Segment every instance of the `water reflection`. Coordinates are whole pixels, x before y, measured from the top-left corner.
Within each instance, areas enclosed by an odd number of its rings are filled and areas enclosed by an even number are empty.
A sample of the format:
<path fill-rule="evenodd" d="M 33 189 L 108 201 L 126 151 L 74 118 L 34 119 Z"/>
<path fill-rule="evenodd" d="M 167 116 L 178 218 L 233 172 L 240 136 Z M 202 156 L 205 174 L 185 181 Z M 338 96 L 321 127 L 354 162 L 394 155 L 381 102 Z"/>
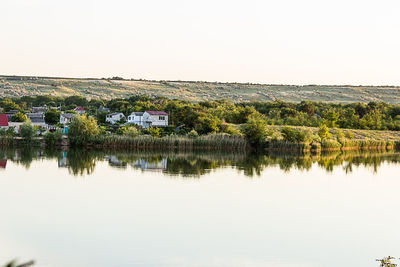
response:
<path fill-rule="evenodd" d="M 126 169 L 130 168 L 145 171 L 157 171 L 165 173 L 171 176 L 179 175 L 185 177 L 200 177 L 217 169 L 227 167 L 235 168 L 249 177 L 258 176 L 268 167 L 277 167 L 286 172 L 294 169 L 308 171 L 316 165 L 331 173 L 335 167 L 342 167 L 346 173 L 351 173 L 355 167 L 361 166 L 370 167 L 374 173 L 378 172 L 379 166 L 384 163 L 400 163 L 400 152 L 386 151 L 363 152 L 359 151 L 345 152 L 338 152 L 316 155 L 308 154 L 304 155 L 292 154 L 270 154 L 266 155 L 233 153 L 197 153 L 133 152 L 71 149 L 67 151 L 26 148 L 19 149 L 8 149 L 0 151 L 0 169 L 7 169 L 7 161 L 19 164 L 28 169 L 33 161 L 46 160 L 57 160 L 58 168 L 67 168 L 72 175 L 79 176 L 92 174 L 96 167 L 96 162 L 107 162 L 111 168 Z"/>

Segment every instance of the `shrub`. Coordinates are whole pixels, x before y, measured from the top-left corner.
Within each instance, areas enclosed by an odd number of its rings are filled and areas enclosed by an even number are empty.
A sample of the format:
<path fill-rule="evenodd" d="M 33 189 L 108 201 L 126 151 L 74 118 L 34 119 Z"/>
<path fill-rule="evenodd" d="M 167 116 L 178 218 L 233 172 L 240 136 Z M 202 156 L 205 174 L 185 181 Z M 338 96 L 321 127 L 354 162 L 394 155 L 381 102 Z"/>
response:
<path fill-rule="evenodd" d="M 345 137 L 348 139 L 353 139 L 354 138 L 354 134 L 350 131 L 348 131 L 345 133 Z"/>
<path fill-rule="evenodd" d="M 292 142 L 296 142 L 297 140 L 297 133 L 295 129 L 291 127 L 285 127 L 281 129 L 281 133 L 285 141 Z"/>
<path fill-rule="evenodd" d="M 86 144 L 90 139 L 99 134 L 99 130 L 97 125 L 97 121 L 92 117 L 89 117 L 89 118 L 85 115 L 76 115 L 72 121 L 69 126 L 68 132 L 68 136 L 72 145 L 79 145 Z"/>
<path fill-rule="evenodd" d="M 30 122 L 24 122 L 20 127 L 20 136 L 24 138 L 27 141 L 33 140 L 32 139 L 35 134 L 35 129 Z"/>
<path fill-rule="evenodd" d="M 312 140 L 312 131 L 307 129 L 300 129 L 302 130 L 292 128 L 290 127 L 284 127 L 283 129 L 282 127 L 281 133 L 285 141 L 291 142 L 295 142 L 310 143 Z"/>
<path fill-rule="evenodd" d="M 29 119 L 27 117 L 24 113 L 20 112 L 15 113 L 11 118 L 11 121 L 14 122 L 25 122 Z"/>
<path fill-rule="evenodd" d="M 252 116 L 254 117 L 249 118 L 248 122 L 242 125 L 240 129 L 240 130 L 247 139 L 249 143 L 253 146 L 259 146 L 265 142 L 265 139 L 267 135 L 267 131 L 266 122 L 260 118 L 258 117 Z"/>
<path fill-rule="evenodd" d="M 62 136 L 61 129 L 60 131 L 59 129 L 54 132 L 47 132 L 44 136 L 44 138 L 46 145 L 50 146 L 54 146 L 61 140 Z"/>
<path fill-rule="evenodd" d="M 328 139 L 332 136 L 331 135 L 329 132 L 329 128 L 324 124 L 319 127 L 318 134 L 321 139 L 321 140 Z"/>
<path fill-rule="evenodd" d="M 136 128 L 136 127 L 131 126 L 133 127 L 128 127 L 125 132 L 125 135 L 130 137 L 134 137 L 139 135 L 139 131 Z"/>
<path fill-rule="evenodd" d="M 147 129 L 149 134 L 154 137 L 159 137 L 161 136 L 161 132 L 160 128 L 156 127 L 151 127 Z"/>
<path fill-rule="evenodd" d="M 195 138 L 199 136 L 198 135 L 197 131 L 196 131 L 193 129 L 186 135 L 191 138 Z"/>

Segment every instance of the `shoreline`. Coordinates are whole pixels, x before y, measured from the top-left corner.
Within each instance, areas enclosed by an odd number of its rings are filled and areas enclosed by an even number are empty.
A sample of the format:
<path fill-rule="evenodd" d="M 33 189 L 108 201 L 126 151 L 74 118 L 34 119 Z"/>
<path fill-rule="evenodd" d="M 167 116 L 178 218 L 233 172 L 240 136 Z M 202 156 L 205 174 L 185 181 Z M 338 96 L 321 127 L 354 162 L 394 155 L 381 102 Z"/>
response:
<path fill-rule="evenodd" d="M 341 151 L 387 151 L 400 149 L 400 140 L 392 141 L 387 140 L 369 139 L 351 140 L 351 146 L 347 146 L 333 140 L 329 140 L 329 142 L 313 143 L 309 144 L 305 143 L 291 142 L 279 140 L 275 141 L 268 141 L 261 146 L 255 147 L 251 147 L 244 137 L 221 135 L 210 135 L 193 138 L 185 137 L 163 137 L 159 138 L 147 136 L 143 137 L 130 137 L 112 136 L 99 138 L 80 146 L 73 146 L 69 144 L 69 139 L 65 136 L 53 146 L 46 144 L 44 137 L 36 137 L 29 141 L 21 137 L 0 137 L 0 147 L 19 147 L 29 145 L 29 146 L 46 148 L 47 147 L 54 147 L 66 149 L 77 147 L 89 149 L 104 149 L 129 150 L 136 151 L 140 150 L 147 151 L 157 150 L 168 151 L 203 151 L 246 152 L 253 151 L 264 152 L 311 153 Z"/>

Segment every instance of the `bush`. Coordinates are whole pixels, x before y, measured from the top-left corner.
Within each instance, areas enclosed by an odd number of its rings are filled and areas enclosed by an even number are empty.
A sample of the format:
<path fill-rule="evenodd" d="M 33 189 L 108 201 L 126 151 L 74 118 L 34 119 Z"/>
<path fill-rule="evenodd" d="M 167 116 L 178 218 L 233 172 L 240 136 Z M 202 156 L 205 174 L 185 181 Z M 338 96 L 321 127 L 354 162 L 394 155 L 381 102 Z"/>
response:
<path fill-rule="evenodd" d="M 16 113 L 11 117 L 11 121 L 14 122 L 24 122 L 28 121 L 28 120 L 27 116 L 23 113 L 22 112 L 18 112 Z"/>
<path fill-rule="evenodd" d="M 80 145 L 85 144 L 91 140 L 94 137 L 99 134 L 99 131 L 96 119 L 92 118 L 94 117 L 89 117 L 89 118 L 85 115 L 76 115 L 72 121 L 69 126 L 68 132 L 68 136 L 70 140 L 71 145 Z"/>
<path fill-rule="evenodd" d="M 26 122 L 20 126 L 20 136 L 26 140 L 27 141 L 33 140 L 32 139 L 35 134 L 35 129 L 31 124 L 30 122 Z"/>
<path fill-rule="evenodd" d="M 302 129 L 300 130 L 289 127 L 284 127 L 283 129 L 282 127 L 281 133 L 285 141 L 291 142 L 295 142 L 310 143 L 312 140 L 312 131 L 307 129 Z"/>
<path fill-rule="evenodd" d="M 329 132 L 329 128 L 324 124 L 319 127 L 318 134 L 321 139 L 321 140 L 328 139 L 332 136 L 331 135 Z"/>
<path fill-rule="evenodd" d="M 62 136 L 61 129 L 60 131 L 59 129 L 54 132 L 49 132 L 44 135 L 44 139 L 47 146 L 54 146 L 61 140 Z"/>
<path fill-rule="evenodd" d="M 354 138 L 354 134 L 350 131 L 348 131 L 345 133 L 345 137 L 348 139 L 353 139 Z"/>
<path fill-rule="evenodd" d="M 161 136 L 161 132 L 160 128 L 156 127 L 151 127 L 147 129 L 148 133 L 152 136 L 155 137 L 159 137 Z"/>
<path fill-rule="evenodd" d="M 247 139 L 249 143 L 253 146 L 259 146 L 265 143 L 265 140 L 267 135 L 267 131 L 266 122 L 260 118 L 258 117 L 252 116 L 254 117 L 249 118 L 248 122 L 242 125 L 240 129 L 240 130 Z"/>
<path fill-rule="evenodd" d="M 198 135 L 197 131 L 196 131 L 193 129 L 186 135 L 191 138 L 195 138 L 199 136 Z"/>
<path fill-rule="evenodd" d="M 136 127 L 131 126 L 133 127 L 128 127 L 125 132 L 125 135 L 130 137 L 134 137 L 139 135 L 139 131 L 136 128 Z"/>

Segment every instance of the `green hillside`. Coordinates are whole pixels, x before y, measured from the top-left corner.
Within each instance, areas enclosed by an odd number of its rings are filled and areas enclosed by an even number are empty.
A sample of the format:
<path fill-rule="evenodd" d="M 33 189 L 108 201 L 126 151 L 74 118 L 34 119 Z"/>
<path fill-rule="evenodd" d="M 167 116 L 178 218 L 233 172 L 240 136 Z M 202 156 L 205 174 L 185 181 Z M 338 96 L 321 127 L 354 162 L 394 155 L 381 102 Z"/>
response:
<path fill-rule="evenodd" d="M 221 99 L 229 99 L 236 102 L 256 100 L 263 101 L 269 101 L 278 99 L 290 102 L 298 102 L 303 100 L 344 103 L 377 101 L 395 104 L 400 103 L 400 86 L 352 86 L 348 85 L 338 86 L 310 85 L 301 86 L 291 85 L 276 85 L 241 83 L 198 82 L 188 81 L 161 81 L 105 79 L 84 79 L 41 77 L 0 76 L 0 97 L 15 97 L 27 95 L 42 95 L 47 94 L 55 96 L 61 96 L 80 95 L 89 98 L 99 98 L 108 99 L 140 94 L 151 96 L 164 96 L 170 98 L 176 98 L 193 101 Z"/>

